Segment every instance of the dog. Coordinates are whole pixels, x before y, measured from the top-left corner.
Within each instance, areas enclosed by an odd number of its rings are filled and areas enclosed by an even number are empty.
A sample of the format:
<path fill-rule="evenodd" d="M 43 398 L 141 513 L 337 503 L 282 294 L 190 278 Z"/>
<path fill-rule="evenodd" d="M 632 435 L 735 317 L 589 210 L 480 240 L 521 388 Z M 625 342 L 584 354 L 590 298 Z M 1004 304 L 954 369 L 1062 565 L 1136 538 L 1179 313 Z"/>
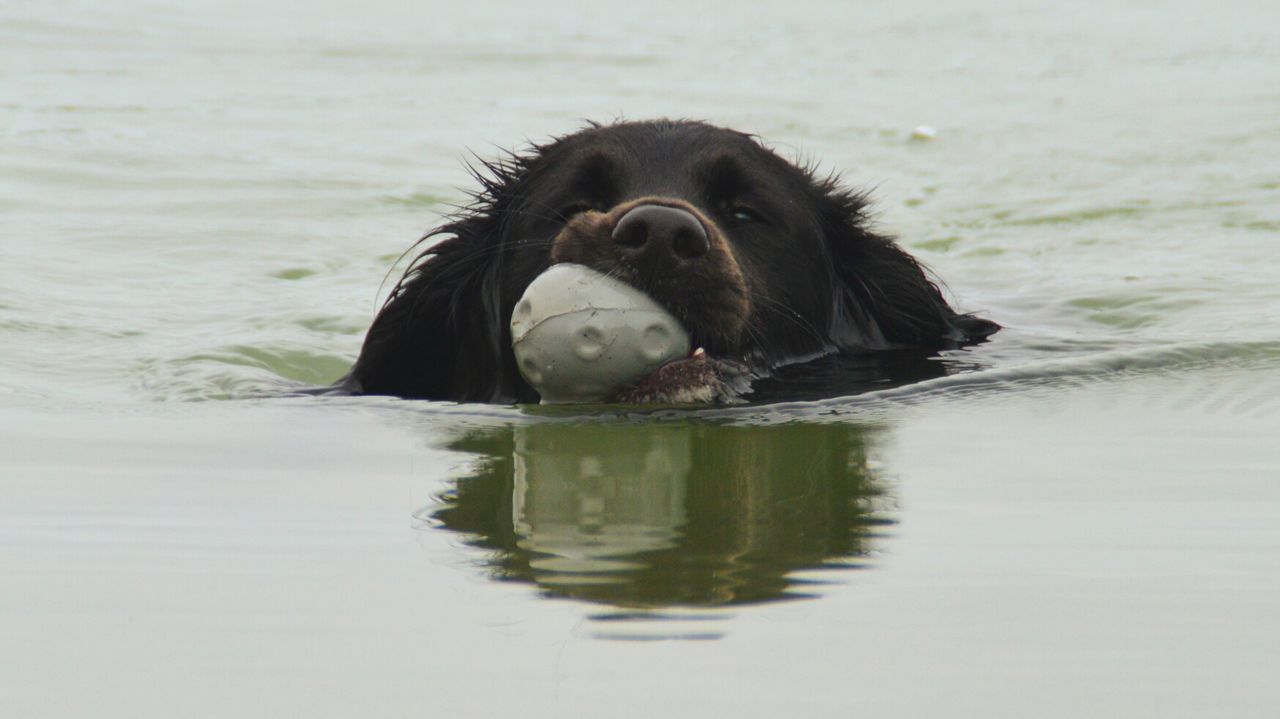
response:
<path fill-rule="evenodd" d="M 867 196 L 783 159 L 751 135 L 694 120 L 655 120 L 598 124 L 471 169 L 480 186 L 470 203 L 418 242 L 428 245 L 417 255 L 374 319 L 354 367 L 335 387 L 349 393 L 464 402 L 537 403 L 539 396 L 517 371 L 509 324 L 515 304 L 532 280 L 554 263 L 575 262 L 619 278 L 652 296 L 685 325 L 697 350 L 686 360 L 673 362 L 619 394 L 618 402 L 673 402 L 692 396 L 722 400 L 751 395 L 750 383 L 788 366 L 832 356 L 854 357 L 894 350 L 936 351 L 981 342 L 1000 328 L 995 322 L 952 310 L 922 266 L 889 238 L 869 229 Z M 688 392 L 693 385 L 712 386 L 715 392 Z"/>

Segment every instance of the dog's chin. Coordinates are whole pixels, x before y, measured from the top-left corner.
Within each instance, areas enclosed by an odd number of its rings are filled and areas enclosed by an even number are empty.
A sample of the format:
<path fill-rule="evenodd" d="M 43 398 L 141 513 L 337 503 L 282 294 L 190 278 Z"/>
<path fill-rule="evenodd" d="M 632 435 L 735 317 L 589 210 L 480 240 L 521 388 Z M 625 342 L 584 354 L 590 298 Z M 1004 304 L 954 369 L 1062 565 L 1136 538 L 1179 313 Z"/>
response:
<path fill-rule="evenodd" d="M 619 391 L 610 401 L 625 404 L 698 404 L 729 404 L 741 402 L 755 376 L 747 366 L 737 362 L 712 358 L 702 349 L 697 349 L 686 358 L 669 362 L 630 386 Z"/>

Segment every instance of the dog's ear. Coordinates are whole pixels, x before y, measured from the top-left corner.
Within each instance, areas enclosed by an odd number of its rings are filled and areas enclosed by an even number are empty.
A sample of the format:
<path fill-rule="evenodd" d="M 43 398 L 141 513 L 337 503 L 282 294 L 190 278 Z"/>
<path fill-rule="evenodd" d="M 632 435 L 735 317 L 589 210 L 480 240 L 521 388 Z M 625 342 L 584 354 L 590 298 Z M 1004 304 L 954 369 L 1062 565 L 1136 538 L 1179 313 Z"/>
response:
<path fill-rule="evenodd" d="M 510 331 L 501 319 L 499 278 L 502 256 L 496 223 L 486 214 L 473 211 L 424 236 L 423 243 L 444 237 L 419 255 L 392 292 L 372 324 L 356 364 L 341 385 L 356 393 L 445 400 L 494 402 L 515 400 L 514 368 L 505 367 L 503 343 Z"/>
<path fill-rule="evenodd" d="M 839 189 L 833 179 L 823 184 L 822 223 L 834 273 L 835 289 L 831 333 L 832 340 L 842 349 L 857 350 L 909 347 L 942 348 L 978 342 L 1000 329 L 999 324 L 971 315 L 958 313 L 951 308 L 922 265 L 888 238 L 868 230 L 866 196 Z"/>
<path fill-rule="evenodd" d="M 419 242 L 432 244 L 416 257 L 375 318 L 353 369 L 337 386 L 341 391 L 466 402 L 536 402 L 539 396 L 521 379 L 512 355 L 509 323 L 514 279 L 536 276 L 537 267 L 512 267 L 505 236 L 511 215 L 520 213 L 521 187 L 548 147 L 534 145 L 527 154 L 510 153 L 494 161 L 476 158 L 477 164 L 467 167 L 480 188 L 471 193 L 472 202 Z"/>

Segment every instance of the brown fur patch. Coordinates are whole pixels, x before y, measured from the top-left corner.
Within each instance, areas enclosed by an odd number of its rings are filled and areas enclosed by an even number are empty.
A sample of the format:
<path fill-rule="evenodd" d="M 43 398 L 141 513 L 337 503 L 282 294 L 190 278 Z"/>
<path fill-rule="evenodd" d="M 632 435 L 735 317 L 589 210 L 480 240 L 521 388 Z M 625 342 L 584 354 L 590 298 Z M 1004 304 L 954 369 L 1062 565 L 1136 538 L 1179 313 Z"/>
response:
<path fill-rule="evenodd" d="M 711 345 L 723 351 L 737 346 L 751 310 L 750 294 L 745 276 L 726 239 L 717 224 L 692 205 L 679 199 L 659 197 L 645 197 L 619 204 L 607 212 L 585 211 L 573 217 L 555 239 L 551 251 L 551 263 L 574 262 L 619 278 L 648 293 L 682 321 L 698 343 Z M 680 209 L 695 216 L 706 230 L 709 247 L 707 254 L 680 263 L 679 267 L 662 276 L 645 276 L 629 262 L 612 237 L 613 230 L 625 213 L 641 205 L 660 205 Z"/>

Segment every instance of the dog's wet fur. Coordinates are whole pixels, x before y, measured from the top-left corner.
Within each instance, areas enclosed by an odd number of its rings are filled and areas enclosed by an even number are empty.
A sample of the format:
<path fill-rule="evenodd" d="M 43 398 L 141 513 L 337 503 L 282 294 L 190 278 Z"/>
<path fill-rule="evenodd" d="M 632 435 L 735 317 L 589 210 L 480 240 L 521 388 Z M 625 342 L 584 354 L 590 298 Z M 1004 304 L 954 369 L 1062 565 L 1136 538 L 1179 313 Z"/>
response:
<path fill-rule="evenodd" d="M 869 229 L 866 197 L 781 158 L 750 135 L 696 121 L 659 120 L 594 126 L 481 166 L 474 202 L 421 240 L 430 245 L 418 255 L 374 320 L 356 364 L 336 388 L 347 392 L 469 402 L 537 402 L 539 394 L 518 375 L 508 326 L 514 306 L 532 280 L 553 263 L 576 262 L 619 278 L 652 295 L 685 325 L 699 353 L 621 390 L 616 400 L 630 402 L 713 402 L 751 393 L 748 380 L 766 377 L 781 367 L 830 356 L 900 355 L 902 350 L 931 352 L 981 341 L 1000 328 L 993 322 L 952 310 L 920 264 L 888 238 Z"/>

